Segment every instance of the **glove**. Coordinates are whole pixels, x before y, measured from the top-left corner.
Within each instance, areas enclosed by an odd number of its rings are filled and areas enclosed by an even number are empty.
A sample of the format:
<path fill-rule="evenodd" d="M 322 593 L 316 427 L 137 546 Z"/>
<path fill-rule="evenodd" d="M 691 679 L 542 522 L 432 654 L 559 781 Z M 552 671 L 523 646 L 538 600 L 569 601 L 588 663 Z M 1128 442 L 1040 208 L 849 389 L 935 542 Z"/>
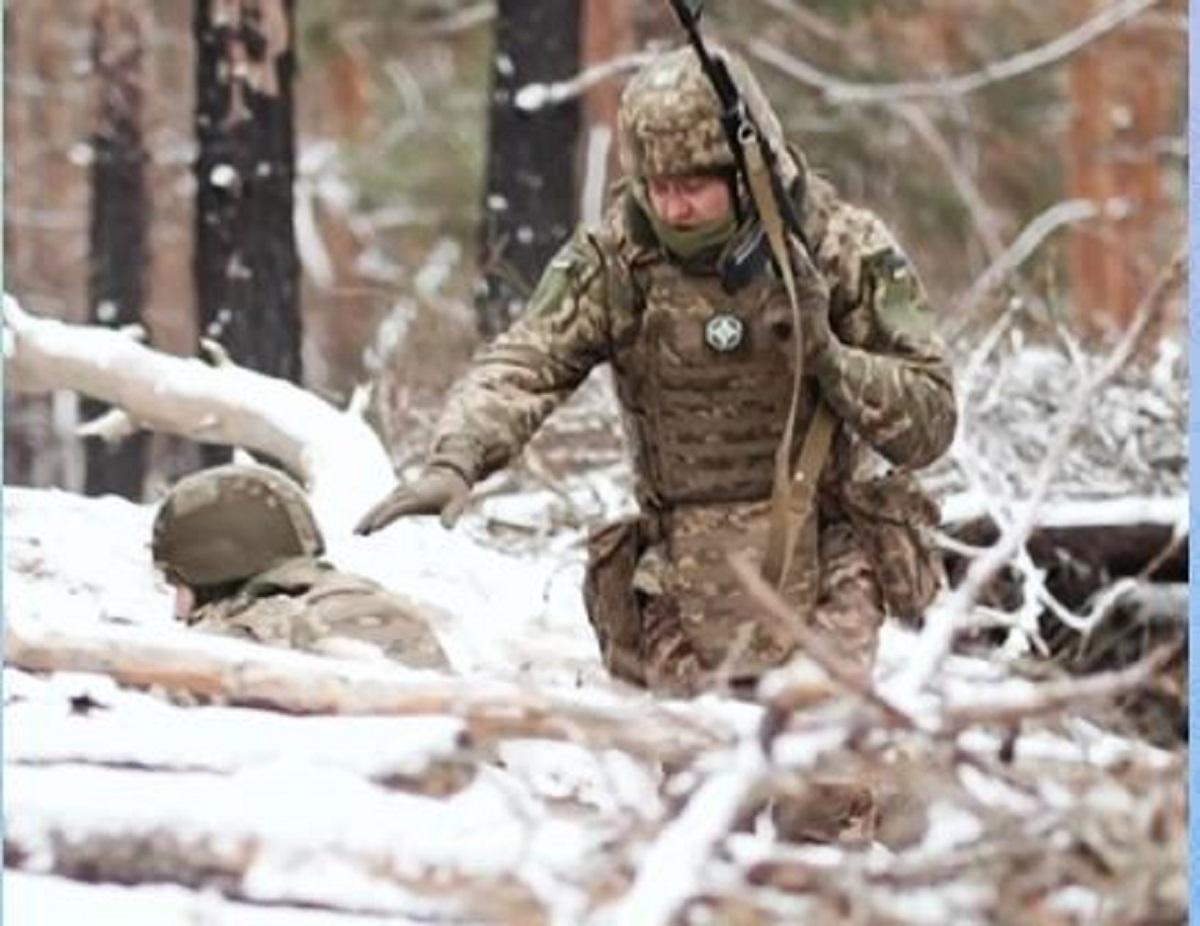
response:
<path fill-rule="evenodd" d="M 439 514 L 442 525 L 448 529 L 455 524 L 463 512 L 469 499 L 470 485 L 458 472 L 446 466 L 429 466 L 422 475 L 410 483 L 399 485 L 386 497 L 370 509 L 355 527 L 355 533 L 365 536 L 382 529 L 402 516 Z"/>

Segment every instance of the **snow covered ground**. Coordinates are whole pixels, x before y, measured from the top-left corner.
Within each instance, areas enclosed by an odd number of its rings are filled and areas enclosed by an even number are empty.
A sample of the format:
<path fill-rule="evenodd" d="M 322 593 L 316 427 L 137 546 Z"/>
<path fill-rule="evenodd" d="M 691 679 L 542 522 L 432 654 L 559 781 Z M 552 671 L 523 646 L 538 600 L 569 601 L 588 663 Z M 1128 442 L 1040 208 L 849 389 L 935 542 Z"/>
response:
<path fill-rule="evenodd" d="M 103 668 L 47 674 L 6 667 L 4 733 L 6 845 L 5 922 L 305 924 L 439 922 L 524 923 L 664 923 L 681 910 L 690 922 L 826 922 L 848 910 L 915 923 L 986 923 L 1019 912 L 1069 923 L 1118 922 L 1121 911 L 1181 909 L 1183 899 L 1182 756 L 1111 736 L 1077 717 L 1023 724 L 1018 737 L 991 723 L 931 734 L 949 709 L 994 705 L 1035 691 L 1000 664 L 951 656 L 936 686 L 917 697 L 903 688 L 917 636 L 889 625 L 879 659 L 878 689 L 929 730 L 895 730 L 851 696 L 813 699 L 763 753 L 757 744 L 763 707 L 714 693 L 691 702 L 663 702 L 605 677 L 579 599 L 583 527 L 541 530 L 548 507 L 573 504 L 607 512 L 620 496 L 604 474 L 566 490 L 487 494 L 460 529 L 448 533 L 430 519 L 409 520 L 373 539 L 331 538 L 331 556 L 341 566 L 370 575 L 431 610 L 456 677 L 278 651 L 196 633 L 172 624 L 168 591 L 149 565 L 151 507 L 42 490 L 6 489 L 4 602 L 11 632 L 154 643 L 166 654 L 201 654 L 250 686 L 269 667 L 277 679 L 301 670 L 314 691 L 338 678 L 366 694 L 389 693 L 389 716 L 293 715 L 262 705 L 117 685 Z M 882 781 L 918 810 L 907 837 L 863 846 L 807 846 L 780 840 L 768 816 L 739 827 L 732 818 L 746 796 L 790 776 L 845 774 L 849 769 Z M 1089 852 L 1106 853 L 1103 875 L 1080 862 Z"/>

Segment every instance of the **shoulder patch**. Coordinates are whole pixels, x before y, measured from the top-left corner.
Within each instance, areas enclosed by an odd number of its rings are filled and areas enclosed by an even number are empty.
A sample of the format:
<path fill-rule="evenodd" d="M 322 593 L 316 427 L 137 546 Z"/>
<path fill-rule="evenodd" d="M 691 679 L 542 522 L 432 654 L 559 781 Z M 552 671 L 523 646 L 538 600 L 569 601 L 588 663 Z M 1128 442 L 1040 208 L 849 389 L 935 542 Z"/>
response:
<path fill-rule="evenodd" d="M 547 265 L 528 302 L 527 312 L 532 318 L 551 316 L 558 311 L 569 291 L 586 286 L 595 271 L 595 262 L 587 252 L 587 245 L 574 236 L 564 244 Z"/>
<path fill-rule="evenodd" d="M 924 288 L 911 262 L 898 245 L 893 242 L 883 248 L 863 257 L 863 275 L 869 282 L 873 298 L 875 311 L 880 322 L 893 332 L 914 337 L 925 337 L 932 333 L 934 326 L 933 316 L 929 310 Z"/>

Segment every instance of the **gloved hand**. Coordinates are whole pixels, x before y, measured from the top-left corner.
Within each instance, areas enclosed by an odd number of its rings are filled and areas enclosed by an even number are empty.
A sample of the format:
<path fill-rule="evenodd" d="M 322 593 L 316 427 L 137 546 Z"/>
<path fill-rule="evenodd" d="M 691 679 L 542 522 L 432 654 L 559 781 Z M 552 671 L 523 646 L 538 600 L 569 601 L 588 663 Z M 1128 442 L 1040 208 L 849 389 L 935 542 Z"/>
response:
<path fill-rule="evenodd" d="M 470 485 L 459 473 L 448 467 L 435 465 L 427 468 L 424 473 L 412 482 L 399 485 L 386 497 L 370 509 L 355 527 L 355 534 L 368 535 L 384 528 L 398 518 L 405 516 L 439 514 L 442 525 L 447 528 L 452 527 L 463 513 L 470 496 Z"/>

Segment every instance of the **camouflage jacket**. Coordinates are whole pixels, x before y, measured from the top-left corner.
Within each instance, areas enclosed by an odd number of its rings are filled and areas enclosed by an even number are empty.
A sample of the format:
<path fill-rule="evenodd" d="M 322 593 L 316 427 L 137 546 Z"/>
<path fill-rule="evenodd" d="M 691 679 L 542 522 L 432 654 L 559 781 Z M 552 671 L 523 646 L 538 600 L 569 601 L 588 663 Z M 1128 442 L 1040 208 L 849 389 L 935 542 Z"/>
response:
<path fill-rule="evenodd" d="M 590 562 L 584 596 L 606 660 L 613 667 L 614 640 L 638 640 L 642 634 L 640 612 L 654 596 L 665 596 L 704 667 L 751 675 L 788 657 L 791 644 L 767 630 L 730 563 L 732 553 L 761 562 L 766 549 L 775 456 L 793 396 L 796 345 L 780 335 L 791 315 L 781 284 L 768 271 L 731 295 L 702 268 L 682 268 L 639 225 L 638 202 L 628 193 L 616 202 L 599 229 L 580 229 L 547 268 L 526 312 L 510 329 L 485 348 L 452 393 L 439 424 L 429 462 L 454 468 L 472 483 L 509 462 L 548 415 L 598 363 L 611 362 L 633 454 L 641 517 L 631 555 Z M 876 216 L 839 201 L 827 184 L 813 178 L 804 205 L 806 239 L 825 285 L 809 279 L 801 300 L 807 310 L 826 310 L 838 347 L 805 359 L 791 451 L 794 464 L 819 401 L 825 402 L 839 424 L 820 475 L 814 512 L 800 524 L 795 559 L 779 590 L 798 620 L 813 621 L 830 552 L 824 548 L 825 527 L 849 521 L 891 613 L 913 619 L 923 612 L 937 587 L 939 570 L 923 531 L 936 520 L 936 507 L 924 496 L 909 473 L 945 451 L 956 427 L 952 376 L 935 339 L 924 292 L 908 260 Z M 626 595 L 587 595 L 588 586 L 632 590 Z M 881 456 L 899 471 L 879 478 L 873 471 Z M 725 318 L 724 333 L 710 339 L 709 326 Z M 626 562 L 620 576 L 598 575 Z"/>
<path fill-rule="evenodd" d="M 336 639 L 360 640 L 376 645 L 388 656 L 413 668 L 447 668 L 446 657 L 425 619 L 404 601 L 368 579 L 341 572 L 322 560 L 311 557 L 296 557 L 281 562 L 245 581 L 231 594 L 196 608 L 186 621 L 197 629 L 249 638 L 258 642 L 306 650 L 325 651 L 337 648 L 329 645 Z"/>
<path fill-rule="evenodd" d="M 640 336 L 648 277 L 682 273 L 662 248 L 636 227 L 636 211 L 627 192 L 613 204 L 599 228 L 580 228 L 548 266 L 524 314 L 508 330 L 482 349 L 466 376 L 453 389 L 436 430 L 429 462 L 454 468 L 474 483 L 511 461 L 551 411 L 565 400 L 596 364 L 612 361 L 627 418 L 638 413 L 626 398 L 628 378 L 623 357 Z M 812 176 L 804 203 L 805 229 L 816 263 L 830 288 L 830 325 L 843 345 L 836 355 L 807 369 L 809 390 L 819 394 L 843 423 L 829 463 L 823 471 L 822 487 L 856 477 L 867 446 L 905 471 L 928 464 L 944 452 L 953 438 L 956 412 L 951 372 L 934 335 L 924 290 L 900 248 L 877 216 L 839 200 L 828 184 Z M 635 458 L 642 508 L 660 507 L 650 475 Z M 804 420 L 797 421 L 797 439 L 804 435 Z M 811 415 L 811 401 L 800 417 Z M 639 435 L 631 432 L 636 452 Z"/>

